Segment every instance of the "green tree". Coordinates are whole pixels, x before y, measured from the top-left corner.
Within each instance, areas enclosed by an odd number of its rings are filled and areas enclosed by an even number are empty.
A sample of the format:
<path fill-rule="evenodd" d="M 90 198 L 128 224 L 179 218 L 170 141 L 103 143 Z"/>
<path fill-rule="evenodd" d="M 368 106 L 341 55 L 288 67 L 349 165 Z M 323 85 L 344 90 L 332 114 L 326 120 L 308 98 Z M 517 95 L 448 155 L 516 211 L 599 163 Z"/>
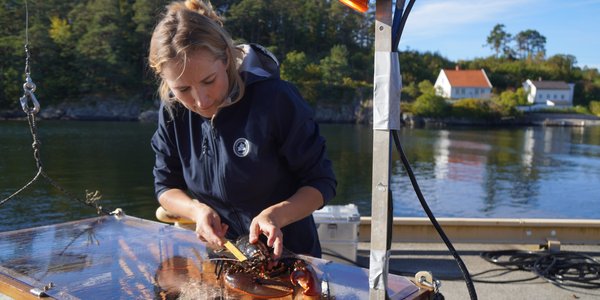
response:
<path fill-rule="evenodd" d="M 280 72 L 282 79 L 287 80 L 293 82 L 300 82 L 305 81 L 309 78 L 306 77 L 307 74 L 306 69 L 309 63 L 309 62 L 304 52 L 295 51 L 287 52 L 285 59 L 281 64 Z"/>
<path fill-rule="evenodd" d="M 512 39 L 512 35 L 504 30 L 505 24 L 496 24 L 492 30 L 487 38 L 487 44 L 490 48 L 494 50 L 497 58 L 500 53 L 508 54 L 506 50 L 509 49 L 508 45 Z"/>
<path fill-rule="evenodd" d="M 424 94 L 419 96 L 413 104 L 411 110 L 415 115 L 429 117 L 441 117 L 445 116 L 448 109 L 448 105 L 442 97 L 430 94 Z"/>
<path fill-rule="evenodd" d="M 527 96 L 523 88 L 519 87 L 516 91 L 510 90 L 503 91 L 499 96 L 491 98 L 497 105 L 498 110 L 502 116 L 515 116 L 518 112 L 516 108 L 519 105 L 527 105 Z"/>
<path fill-rule="evenodd" d="M 65 44 L 69 42 L 72 33 L 70 24 L 68 24 L 67 20 L 61 18 L 57 16 L 50 16 L 50 27 L 49 34 L 53 41 L 58 44 Z"/>
<path fill-rule="evenodd" d="M 340 85 L 342 82 L 344 77 L 348 75 L 349 71 L 348 58 L 348 51 L 345 45 L 336 45 L 331 48 L 330 55 L 324 58 L 320 62 L 320 66 L 322 77 L 324 83 L 329 84 Z"/>
<path fill-rule="evenodd" d="M 455 64 L 442 56 L 438 53 L 427 52 L 421 53 L 417 51 L 408 49 L 399 53 L 400 68 L 402 75 L 403 86 L 406 86 L 413 82 L 416 83 L 426 80 L 433 82 L 435 81 L 441 69 L 446 69 L 453 68 Z"/>
<path fill-rule="evenodd" d="M 557 79 L 561 79 L 566 81 L 570 81 L 574 79 L 573 76 L 573 70 L 577 61 L 575 56 L 566 54 L 556 54 L 546 60 L 545 65 L 547 65 L 551 72 L 557 76 Z"/>
<path fill-rule="evenodd" d="M 82 73 L 81 86 L 82 91 L 95 94 L 118 93 L 126 93 L 133 88 L 139 88 L 142 81 L 140 62 L 140 56 L 144 55 L 135 44 L 137 41 L 134 35 L 136 24 L 132 22 L 133 14 L 133 9 L 130 3 L 126 1 L 102 0 L 96 0 L 80 4 L 72 10 L 69 17 L 73 20 L 73 28 L 76 39 L 75 45 L 77 64 L 86 66 Z"/>
<path fill-rule="evenodd" d="M 600 117 L 600 101 L 590 101 L 589 107 L 589 111 L 594 114 Z"/>
<path fill-rule="evenodd" d="M 545 53 L 546 38 L 537 31 L 529 29 L 520 32 L 516 35 L 515 39 L 517 43 L 517 52 L 520 54 L 521 58 L 525 58 L 529 59 L 534 57 L 539 54 L 540 54 L 542 58 Z"/>
<path fill-rule="evenodd" d="M 432 83 L 428 80 L 424 80 L 418 84 L 418 87 L 421 93 L 421 94 L 412 105 L 410 109 L 414 114 L 419 116 L 434 117 L 442 117 L 446 115 L 449 107 L 443 97 L 435 95 L 435 90 Z"/>

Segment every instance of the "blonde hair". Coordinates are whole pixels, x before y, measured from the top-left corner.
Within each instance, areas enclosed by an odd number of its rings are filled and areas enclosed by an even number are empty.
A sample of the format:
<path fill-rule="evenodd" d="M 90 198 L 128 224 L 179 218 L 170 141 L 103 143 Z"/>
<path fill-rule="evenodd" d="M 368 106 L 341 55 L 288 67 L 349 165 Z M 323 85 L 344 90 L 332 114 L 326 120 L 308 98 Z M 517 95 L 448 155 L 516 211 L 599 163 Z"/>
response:
<path fill-rule="evenodd" d="M 161 76 L 165 63 L 175 60 L 180 60 L 184 65 L 187 58 L 193 52 L 201 49 L 209 52 L 217 59 L 221 59 L 226 65 L 229 82 L 228 95 L 233 103 L 242 98 L 244 91 L 244 84 L 238 72 L 236 58 L 239 51 L 228 32 L 224 29 L 221 17 L 216 14 L 211 4 L 200 0 L 188 0 L 170 3 L 165 13 L 153 32 L 150 44 L 149 57 L 149 64 L 157 76 L 159 81 L 158 95 L 171 115 L 172 113 L 172 104 L 177 101 L 171 94 L 166 82 Z"/>

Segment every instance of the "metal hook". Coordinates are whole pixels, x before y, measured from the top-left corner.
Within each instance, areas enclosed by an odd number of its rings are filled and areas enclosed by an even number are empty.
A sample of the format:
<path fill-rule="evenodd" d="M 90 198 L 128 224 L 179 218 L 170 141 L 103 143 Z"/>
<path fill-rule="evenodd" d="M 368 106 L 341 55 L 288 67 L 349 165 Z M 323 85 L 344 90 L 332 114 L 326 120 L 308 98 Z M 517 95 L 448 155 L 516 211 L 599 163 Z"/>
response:
<path fill-rule="evenodd" d="M 26 91 L 24 95 L 20 98 L 21 105 L 24 112 L 26 113 L 30 113 L 30 112 L 34 114 L 38 113 L 40 109 L 40 105 L 32 91 Z M 33 105 L 33 109 L 28 106 L 28 100 L 32 100 L 31 101 Z"/>
<path fill-rule="evenodd" d="M 40 104 L 34 94 L 35 89 L 36 91 L 36 86 L 33 82 L 29 74 L 27 74 L 25 83 L 23 85 L 24 95 L 20 98 L 20 102 L 23 110 L 26 113 L 31 113 L 35 114 L 39 112 L 40 108 Z M 32 108 L 29 107 L 29 99 L 34 107 Z"/>

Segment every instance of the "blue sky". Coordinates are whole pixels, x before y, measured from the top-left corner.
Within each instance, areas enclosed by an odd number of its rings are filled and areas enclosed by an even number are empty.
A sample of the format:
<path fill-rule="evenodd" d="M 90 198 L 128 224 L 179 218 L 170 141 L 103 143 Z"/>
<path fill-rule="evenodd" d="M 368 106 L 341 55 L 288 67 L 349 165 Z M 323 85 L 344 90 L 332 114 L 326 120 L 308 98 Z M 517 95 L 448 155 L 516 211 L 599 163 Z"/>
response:
<path fill-rule="evenodd" d="M 600 0 L 486 0 L 416 0 L 408 19 L 399 46 L 399 50 L 413 49 L 411 50 L 438 52 L 443 56 L 454 61 L 494 55 L 494 51 L 485 45 L 487 37 L 495 25 L 499 23 L 505 25 L 505 31 L 514 35 L 528 29 L 536 30 L 546 38 L 546 49 L 547 57 L 557 54 L 570 54 L 575 56 L 579 67 L 587 66 L 600 69 Z"/>

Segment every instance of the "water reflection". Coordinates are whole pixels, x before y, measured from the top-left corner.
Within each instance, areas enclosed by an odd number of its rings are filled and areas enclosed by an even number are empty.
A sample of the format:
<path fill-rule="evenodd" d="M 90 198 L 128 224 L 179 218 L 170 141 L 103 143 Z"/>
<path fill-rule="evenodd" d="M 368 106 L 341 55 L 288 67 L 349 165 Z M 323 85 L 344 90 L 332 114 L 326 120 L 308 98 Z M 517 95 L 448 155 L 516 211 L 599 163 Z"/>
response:
<path fill-rule="evenodd" d="M 594 203 L 600 201 L 600 170 L 590 167 L 599 164 L 600 147 L 595 139 L 589 146 L 590 141 L 585 138 L 587 129 L 556 127 L 531 127 L 522 129 L 500 129 L 404 130 L 402 140 L 419 182 L 425 196 L 437 215 L 459 217 L 568 217 L 599 218 L 598 212 L 565 206 L 563 199 L 577 194 L 579 202 Z M 423 215 L 406 174 L 397 160 L 393 168 L 392 189 L 395 200 L 395 215 L 406 216 Z M 427 150 L 427 146 L 414 147 L 423 140 L 425 145 L 430 144 L 432 150 Z M 588 174 L 589 178 L 583 180 L 574 180 L 582 174 Z M 582 143 L 587 151 L 582 156 Z M 592 128 L 597 134 L 599 128 Z"/>
<path fill-rule="evenodd" d="M 527 127 L 523 128 L 487 128 L 401 129 L 400 138 L 424 194 L 437 216 L 463 217 L 529 217 L 600 218 L 600 211 L 584 208 L 597 206 L 600 201 L 600 127 Z M 120 206 L 130 215 L 151 219 L 158 204 L 154 198 L 151 171 L 154 159 L 149 143 L 155 125 L 125 122 L 44 122 L 38 125 L 43 145 L 41 151 L 47 174 L 74 194 L 82 198 L 85 190 L 98 190 L 103 194 L 102 205 L 110 210 Z M 338 178 L 338 194 L 330 204 L 356 203 L 362 215 L 370 215 L 372 158 L 372 132 L 370 127 L 346 124 L 323 124 L 320 129 L 327 140 L 328 151 Z M 41 180 L 14 199 L 0 207 L 0 231 L 11 230 L 75 220 L 95 216 L 95 210 L 75 203 Z M 31 138 L 26 122 L 0 122 L 0 198 L 7 197 L 32 178 L 36 171 L 31 148 Z M 398 157 L 395 153 L 392 158 L 391 190 L 395 201 L 394 215 L 399 216 L 425 216 Z"/>

